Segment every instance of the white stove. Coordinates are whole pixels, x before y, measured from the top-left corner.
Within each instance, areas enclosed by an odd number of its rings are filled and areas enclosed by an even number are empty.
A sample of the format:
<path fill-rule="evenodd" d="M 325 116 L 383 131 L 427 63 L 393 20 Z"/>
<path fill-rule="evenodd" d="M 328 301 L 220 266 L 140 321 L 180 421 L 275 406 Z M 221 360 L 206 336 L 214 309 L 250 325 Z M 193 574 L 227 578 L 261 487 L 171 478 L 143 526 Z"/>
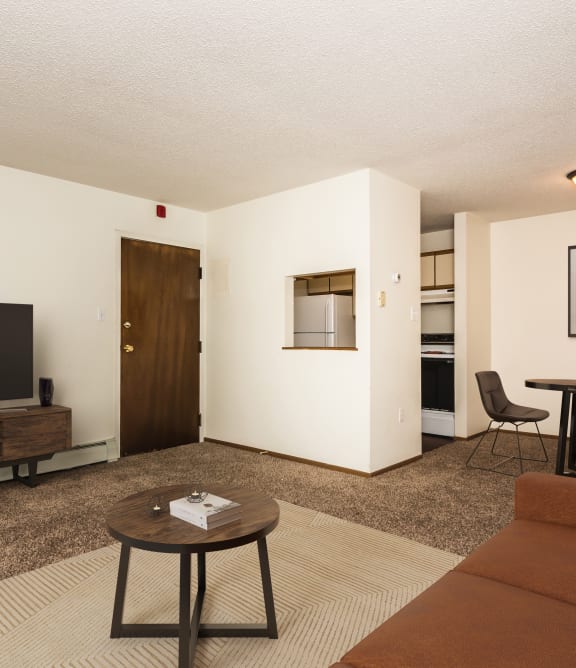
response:
<path fill-rule="evenodd" d="M 421 357 L 431 359 L 454 359 L 454 344 L 421 344 Z"/>
<path fill-rule="evenodd" d="M 422 334 L 421 338 L 422 382 L 422 433 L 453 437 L 455 432 L 454 425 L 454 336 L 451 332 L 444 334 Z"/>

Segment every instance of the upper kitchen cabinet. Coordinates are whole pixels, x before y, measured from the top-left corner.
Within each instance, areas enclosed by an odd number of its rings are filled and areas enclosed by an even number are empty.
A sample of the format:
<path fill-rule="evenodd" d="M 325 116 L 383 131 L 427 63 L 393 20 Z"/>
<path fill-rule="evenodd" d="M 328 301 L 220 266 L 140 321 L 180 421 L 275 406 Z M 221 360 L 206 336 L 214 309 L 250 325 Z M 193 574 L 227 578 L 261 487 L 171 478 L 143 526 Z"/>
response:
<path fill-rule="evenodd" d="M 309 295 L 316 294 L 326 294 L 330 292 L 330 280 L 328 276 L 320 276 L 307 279 L 307 290 Z"/>
<path fill-rule="evenodd" d="M 430 289 L 449 288 L 454 287 L 454 250 L 444 250 L 440 251 L 429 252 L 421 254 L 421 289 L 425 290 Z"/>
<path fill-rule="evenodd" d="M 354 285 L 354 271 L 349 273 L 334 274 L 330 276 L 330 293 L 352 294 Z"/>
<path fill-rule="evenodd" d="M 435 287 L 435 255 L 431 253 L 421 255 L 420 263 L 421 279 L 421 288 L 428 288 Z"/>
<path fill-rule="evenodd" d="M 435 279 L 436 287 L 454 287 L 454 253 L 452 250 L 444 253 L 437 253 L 435 257 Z"/>
<path fill-rule="evenodd" d="M 326 274 L 313 275 L 308 277 L 299 277 L 300 280 L 305 279 L 307 282 L 307 292 L 309 295 L 322 294 L 343 294 L 352 295 L 354 287 L 354 270 L 345 270 L 345 271 Z"/>

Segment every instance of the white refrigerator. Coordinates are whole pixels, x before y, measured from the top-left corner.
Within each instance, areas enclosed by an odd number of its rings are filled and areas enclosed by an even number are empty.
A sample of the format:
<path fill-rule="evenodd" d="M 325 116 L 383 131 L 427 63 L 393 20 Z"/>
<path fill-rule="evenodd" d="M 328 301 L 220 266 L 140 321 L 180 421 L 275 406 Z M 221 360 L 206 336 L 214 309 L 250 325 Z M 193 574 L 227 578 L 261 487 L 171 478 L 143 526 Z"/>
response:
<path fill-rule="evenodd" d="M 352 296 L 330 294 L 326 295 L 300 296 L 294 298 L 294 347 L 355 347 L 355 325 L 352 304 Z"/>

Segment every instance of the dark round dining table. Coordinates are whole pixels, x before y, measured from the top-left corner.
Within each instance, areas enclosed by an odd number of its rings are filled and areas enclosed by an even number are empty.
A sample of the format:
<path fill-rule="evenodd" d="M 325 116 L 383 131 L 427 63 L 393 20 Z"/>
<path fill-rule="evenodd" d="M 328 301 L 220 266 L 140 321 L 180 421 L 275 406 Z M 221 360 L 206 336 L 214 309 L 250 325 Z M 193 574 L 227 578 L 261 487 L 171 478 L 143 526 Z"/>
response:
<path fill-rule="evenodd" d="M 576 391 L 576 379 L 526 379 L 525 384 L 529 388 L 557 391 L 562 392 L 560 421 L 559 428 L 555 474 L 576 477 Z M 567 443 L 568 445 L 568 455 L 566 459 Z"/>

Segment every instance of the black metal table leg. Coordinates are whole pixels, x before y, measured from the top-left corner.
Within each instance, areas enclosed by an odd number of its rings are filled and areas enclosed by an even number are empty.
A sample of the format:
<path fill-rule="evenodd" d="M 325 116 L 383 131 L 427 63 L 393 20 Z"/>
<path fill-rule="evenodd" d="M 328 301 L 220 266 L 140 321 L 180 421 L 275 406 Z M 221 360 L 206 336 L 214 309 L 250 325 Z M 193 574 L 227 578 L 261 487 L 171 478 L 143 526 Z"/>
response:
<path fill-rule="evenodd" d="M 274 639 L 278 638 L 277 624 L 276 619 L 271 578 L 268 555 L 267 545 L 265 536 L 257 541 L 258 547 L 260 566 L 264 599 L 267 622 L 268 637 Z"/>
<path fill-rule="evenodd" d="M 197 574 L 198 590 L 204 592 L 205 592 L 206 588 L 206 553 L 200 551 L 197 555 Z"/>
<path fill-rule="evenodd" d="M 130 546 L 122 543 L 119 563 L 115 596 L 111 629 L 110 638 L 117 638 L 122 637 L 122 622 L 124 605 L 126 592 L 127 578 L 130 555 Z"/>
<path fill-rule="evenodd" d="M 571 404 L 570 427 L 570 431 L 568 451 L 568 467 L 573 470 L 576 469 L 576 395 L 571 392 Z"/>
<path fill-rule="evenodd" d="M 557 452 L 556 469 L 555 473 L 559 476 L 564 474 L 567 435 L 571 393 L 567 391 L 563 391 L 562 396 L 560 422 L 558 440 Z"/>
<path fill-rule="evenodd" d="M 266 617 L 266 624 L 234 623 L 204 623 L 199 625 L 198 632 L 198 637 L 266 637 L 277 640 L 278 634 L 269 563 L 266 538 L 264 537 L 257 540 Z M 206 583 L 200 576 L 199 570 L 199 582 Z"/>
<path fill-rule="evenodd" d="M 191 579 L 191 557 L 190 553 L 180 553 L 180 581 L 179 604 L 179 655 L 178 664 L 179 668 L 190 668 L 193 658 L 196 645 L 195 639 L 192 638 L 190 613 Z"/>

